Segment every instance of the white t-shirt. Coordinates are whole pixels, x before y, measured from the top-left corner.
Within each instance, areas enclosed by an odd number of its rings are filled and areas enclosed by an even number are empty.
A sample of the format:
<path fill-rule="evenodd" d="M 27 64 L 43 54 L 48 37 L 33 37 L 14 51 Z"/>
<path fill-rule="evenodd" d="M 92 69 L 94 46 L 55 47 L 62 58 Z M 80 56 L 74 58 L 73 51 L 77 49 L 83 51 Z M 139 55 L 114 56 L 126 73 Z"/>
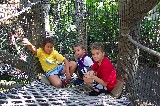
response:
<path fill-rule="evenodd" d="M 88 56 L 87 55 L 84 59 L 84 63 L 82 63 L 86 66 L 90 66 L 89 67 L 93 65 L 93 63 L 92 59 Z"/>

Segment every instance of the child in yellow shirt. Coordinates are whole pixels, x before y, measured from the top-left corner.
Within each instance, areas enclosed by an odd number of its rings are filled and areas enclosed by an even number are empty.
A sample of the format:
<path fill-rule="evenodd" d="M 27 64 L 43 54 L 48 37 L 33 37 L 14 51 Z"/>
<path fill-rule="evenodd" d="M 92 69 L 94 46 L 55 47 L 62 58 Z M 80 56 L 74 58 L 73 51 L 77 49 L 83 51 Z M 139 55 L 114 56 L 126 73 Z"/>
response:
<path fill-rule="evenodd" d="M 46 37 L 43 41 L 42 45 L 43 46 L 37 49 L 27 40 L 29 39 L 24 38 L 22 42 L 23 42 L 23 44 L 27 46 L 29 49 L 30 50 L 37 56 L 35 57 L 38 57 L 41 64 L 42 68 L 45 72 L 45 74 L 48 79 L 53 86 L 59 88 L 62 86 L 62 82 L 60 78 L 61 75 L 66 73 L 66 80 L 69 80 L 74 72 L 76 68 L 77 67 L 75 62 L 68 62 L 68 60 L 60 54 L 55 50 L 54 51 L 54 47 L 53 38 L 51 37 Z M 64 61 L 64 65 L 58 65 L 58 63 L 56 62 L 63 63 Z"/>

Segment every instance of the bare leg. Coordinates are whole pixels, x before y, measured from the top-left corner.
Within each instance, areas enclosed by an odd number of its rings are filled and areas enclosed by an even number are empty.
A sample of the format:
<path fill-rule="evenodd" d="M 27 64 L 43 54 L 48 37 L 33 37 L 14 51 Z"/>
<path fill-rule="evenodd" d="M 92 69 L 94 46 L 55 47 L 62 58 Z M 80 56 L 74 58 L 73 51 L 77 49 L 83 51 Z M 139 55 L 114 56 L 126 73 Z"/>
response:
<path fill-rule="evenodd" d="M 50 75 L 48 78 L 48 79 L 54 87 L 59 88 L 62 86 L 62 83 L 58 75 Z"/>
<path fill-rule="evenodd" d="M 73 73 L 75 73 L 75 72 L 77 68 L 77 63 L 73 61 L 72 61 L 70 62 L 69 63 L 70 74 L 72 77 Z"/>
<path fill-rule="evenodd" d="M 91 78 L 89 78 L 83 77 L 84 82 L 90 87 L 93 88 L 92 83 L 93 83 L 93 79 Z M 100 91 L 96 89 L 95 89 L 94 90 L 98 92 Z"/>
<path fill-rule="evenodd" d="M 70 62 L 69 63 L 69 70 L 71 77 L 75 71 L 77 67 L 77 63 L 73 61 L 72 61 Z M 62 74 L 65 74 L 66 73 L 66 69 L 65 68 L 62 70 Z"/>
<path fill-rule="evenodd" d="M 92 86 L 93 80 L 94 79 L 83 77 L 84 82 L 90 87 L 94 87 Z"/>

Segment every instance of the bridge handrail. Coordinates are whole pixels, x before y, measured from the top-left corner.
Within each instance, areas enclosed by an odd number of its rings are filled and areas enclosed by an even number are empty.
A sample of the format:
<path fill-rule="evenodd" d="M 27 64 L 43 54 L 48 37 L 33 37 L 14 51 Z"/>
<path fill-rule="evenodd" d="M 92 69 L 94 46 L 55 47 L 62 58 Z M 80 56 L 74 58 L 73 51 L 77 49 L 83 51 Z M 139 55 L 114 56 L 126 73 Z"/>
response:
<path fill-rule="evenodd" d="M 132 38 L 130 35 L 127 35 L 128 38 L 130 42 L 131 42 L 135 45 L 149 53 L 156 56 L 160 58 L 160 52 L 156 51 L 153 50 L 147 47 L 146 47 L 134 40 Z"/>

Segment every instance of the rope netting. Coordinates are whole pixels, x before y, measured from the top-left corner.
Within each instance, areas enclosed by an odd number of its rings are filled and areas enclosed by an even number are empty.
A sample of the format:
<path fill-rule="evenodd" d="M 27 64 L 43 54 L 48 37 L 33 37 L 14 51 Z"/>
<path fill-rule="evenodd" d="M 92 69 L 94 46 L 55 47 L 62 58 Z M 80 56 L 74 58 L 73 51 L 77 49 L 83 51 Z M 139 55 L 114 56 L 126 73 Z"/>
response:
<path fill-rule="evenodd" d="M 8 89 L 20 86 L 30 82 L 30 81 L 34 79 L 35 70 L 34 61 L 37 65 L 35 57 L 32 54 L 26 47 L 22 45 L 22 38 L 26 37 L 30 39 L 31 39 L 31 35 L 32 31 L 31 32 L 32 26 L 33 25 L 29 25 L 34 21 L 35 23 L 33 15 L 35 11 L 35 8 L 38 8 L 39 2 L 32 3 L 28 2 L 25 2 L 28 4 L 26 4 L 21 7 L 18 6 L 13 4 L 13 3 L 0 4 L 1 6 L 1 8 L 7 16 L 3 15 L 2 16 L 0 19 L 0 28 L 1 26 L 0 33 L 0 43 L 1 41 L 0 48 L 1 48 L 0 53 L 0 59 L 1 65 L 0 63 L 1 69 L 0 73 L 1 75 L 0 80 L 1 80 L 0 84 L 1 86 L 1 90 Z"/>
<path fill-rule="evenodd" d="M 121 21 L 121 33 L 119 41 L 119 49 L 120 51 L 118 61 L 120 65 L 119 64 L 119 69 L 123 70 L 123 74 L 126 78 L 126 88 L 129 94 L 129 98 L 133 101 L 135 105 L 151 105 L 156 106 L 160 105 L 159 99 L 160 99 L 159 83 L 160 77 L 159 78 L 160 69 L 159 65 L 160 59 L 160 41 L 159 24 L 160 20 L 159 15 L 160 10 L 159 7 L 159 1 L 157 0 L 136 2 L 136 1 L 133 2 L 125 0 L 127 1 L 122 2 L 122 0 L 119 4 Z"/>
<path fill-rule="evenodd" d="M 39 47 L 39 44 L 43 37 L 46 27 L 44 28 L 43 24 L 44 20 L 45 13 L 41 6 L 41 3 L 31 3 L 26 7 L 21 9 L 14 14 L 10 16 L 6 16 L 3 18 L 1 18 L 1 26 L 0 39 L 2 43 L 0 45 L 1 49 L 0 54 L 1 66 L 0 70 L 1 74 L 1 82 L 0 89 L 1 87 L 0 100 L 0 104 L 5 105 L 63 105 L 118 105 L 131 105 L 131 102 L 127 98 L 125 94 L 120 97 L 122 98 L 116 99 L 109 95 L 102 95 L 95 97 L 91 97 L 87 96 L 90 89 L 85 86 L 57 89 L 50 85 L 49 84 L 44 76 L 42 81 L 37 80 L 37 71 L 42 71 L 39 63 L 37 60 L 27 48 L 23 46 L 21 42 L 22 38 L 26 37 L 37 47 Z M 67 53 L 70 45 L 69 43 L 65 44 L 69 39 L 68 38 L 59 42 L 58 43 L 58 49 L 62 54 Z M 82 39 L 85 35 L 86 31 L 81 29 L 86 25 L 78 21 L 74 22 L 78 25 L 78 33 L 80 33 L 83 35 L 79 38 Z M 59 26 L 55 28 L 56 30 L 53 29 L 58 36 L 60 30 L 63 26 Z M 60 50 L 65 49 L 61 47 L 61 43 L 64 43 L 66 48 L 65 52 Z M 60 25 L 64 24 L 61 18 L 58 19 Z M 80 12 L 79 14 L 77 9 L 78 16 L 76 17 L 82 18 Z M 67 4 L 64 2 L 59 2 L 63 6 Z M 62 35 L 57 38 L 64 37 L 62 33 L 59 34 Z M 71 55 L 73 52 L 71 49 L 69 52 Z M 77 2 L 77 7 L 78 5 L 82 2 Z M 61 12 L 60 9 L 56 11 Z M 60 14 L 61 17 L 64 14 Z M 40 22 L 39 20 L 40 17 Z M 52 21 L 55 22 L 57 21 Z"/>
<path fill-rule="evenodd" d="M 58 40 L 55 48 L 63 54 L 73 56 L 73 49 L 72 47 L 75 42 L 83 42 L 88 50 L 88 52 L 92 43 L 97 41 L 102 42 L 106 45 L 106 54 L 117 67 L 117 73 L 125 78 L 126 84 L 123 95 L 118 99 L 114 99 L 109 95 L 94 97 L 93 98 L 86 95 L 86 88 L 84 86 L 77 88 L 73 88 L 57 89 L 51 86 L 36 80 L 37 71 L 42 71 L 39 63 L 29 50 L 21 44 L 22 37 L 26 37 L 38 48 L 44 36 L 46 30 L 50 29 L 44 25 L 48 22 L 44 19 L 47 14 L 42 6 L 43 2 L 25 3 L 23 7 L 14 8 L 14 14 L 8 16 L 4 15 L 0 19 L 0 43 L 1 41 L 0 47 L 1 75 L 0 79 L 1 83 L 0 88 L 3 90 L 12 89 L 7 92 L 1 92 L 0 104 L 8 104 L 12 105 L 16 104 L 23 105 L 96 105 L 131 105 L 127 98 L 129 98 L 136 105 L 160 105 L 160 90 L 158 89 L 160 84 L 159 80 L 160 80 L 159 74 L 160 70 L 160 60 L 159 54 L 160 50 L 159 15 L 160 11 L 159 7 L 158 0 L 139 1 L 126 0 L 99 2 L 94 3 L 94 2 L 87 3 L 82 0 L 70 1 L 63 0 L 63 1 L 60 0 L 55 3 L 51 4 L 50 13 L 50 22 L 51 32 Z M 0 5 L 3 10 L 7 10 L 5 4 Z M 25 86 L 17 88 L 18 86 L 28 84 Z M 8 7 L 8 11 L 12 11 L 10 7 Z M 46 5 L 45 9 L 49 9 Z M 11 82 L 11 86 L 7 86 L 10 84 Z M 112 8 L 108 6 L 109 4 Z"/>
<path fill-rule="evenodd" d="M 11 91 L 3 93 L 3 94 L 0 98 L 0 104 L 9 105 L 18 105 L 25 106 L 23 105 L 36 106 L 49 106 L 53 105 L 56 106 L 69 106 L 67 105 L 76 106 L 99 106 L 132 106 L 130 100 L 129 102 L 126 96 L 122 96 L 120 99 L 116 99 L 109 95 L 104 95 L 104 94 L 97 96 L 92 96 L 94 97 L 88 96 L 88 94 L 87 87 L 83 86 L 76 87 L 70 88 L 61 88 L 57 89 L 52 86 L 50 86 L 37 80 L 35 82 L 34 80 L 31 84 L 27 84 L 26 86 L 16 89 L 12 89 Z"/>
<path fill-rule="evenodd" d="M 159 100 L 160 98 L 159 93 L 160 95 L 159 88 L 159 79 L 160 81 L 159 73 L 160 69 L 159 64 L 159 52 L 155 51 L 152 50 L 154 49 L 151 49 L 145 46 L 140 44 L 141 43 L 137 43 L 138 41 L 133 40 L 130 36 L 128 37 L 129 41 L 133 43 L 132 46 L 136 46 L 134 47 L 139 49 L 136 55 L 138 55 L 138 57 L 136 61 L 134 66 L 131 65 L 133 61 L 129 59 L 128 60 L 130 66 L 125 66 L 130 69 L 128 73 L 126 70 L 126 73 L 128 77 L 128 79 L 126 79 L 127 85 L 126 83 L 126 88 L 128 91 L 130 96 L 129 96 L 134 103 L 138 105 L 142 104 L 145 105 L 155 105 L 155 106 L 159 105 Z M 131 70 L 130 65 L 131 66 L 135 68 L 132 68 Z M 147 45 L 150 47 L 153 45 Z M 131 51 L 134 48 L 130 48 Z M 156 49 L 157 50 L 159 47 L 156 48 Z M 131 57 L 134 58 L 136 57 Z"/>

